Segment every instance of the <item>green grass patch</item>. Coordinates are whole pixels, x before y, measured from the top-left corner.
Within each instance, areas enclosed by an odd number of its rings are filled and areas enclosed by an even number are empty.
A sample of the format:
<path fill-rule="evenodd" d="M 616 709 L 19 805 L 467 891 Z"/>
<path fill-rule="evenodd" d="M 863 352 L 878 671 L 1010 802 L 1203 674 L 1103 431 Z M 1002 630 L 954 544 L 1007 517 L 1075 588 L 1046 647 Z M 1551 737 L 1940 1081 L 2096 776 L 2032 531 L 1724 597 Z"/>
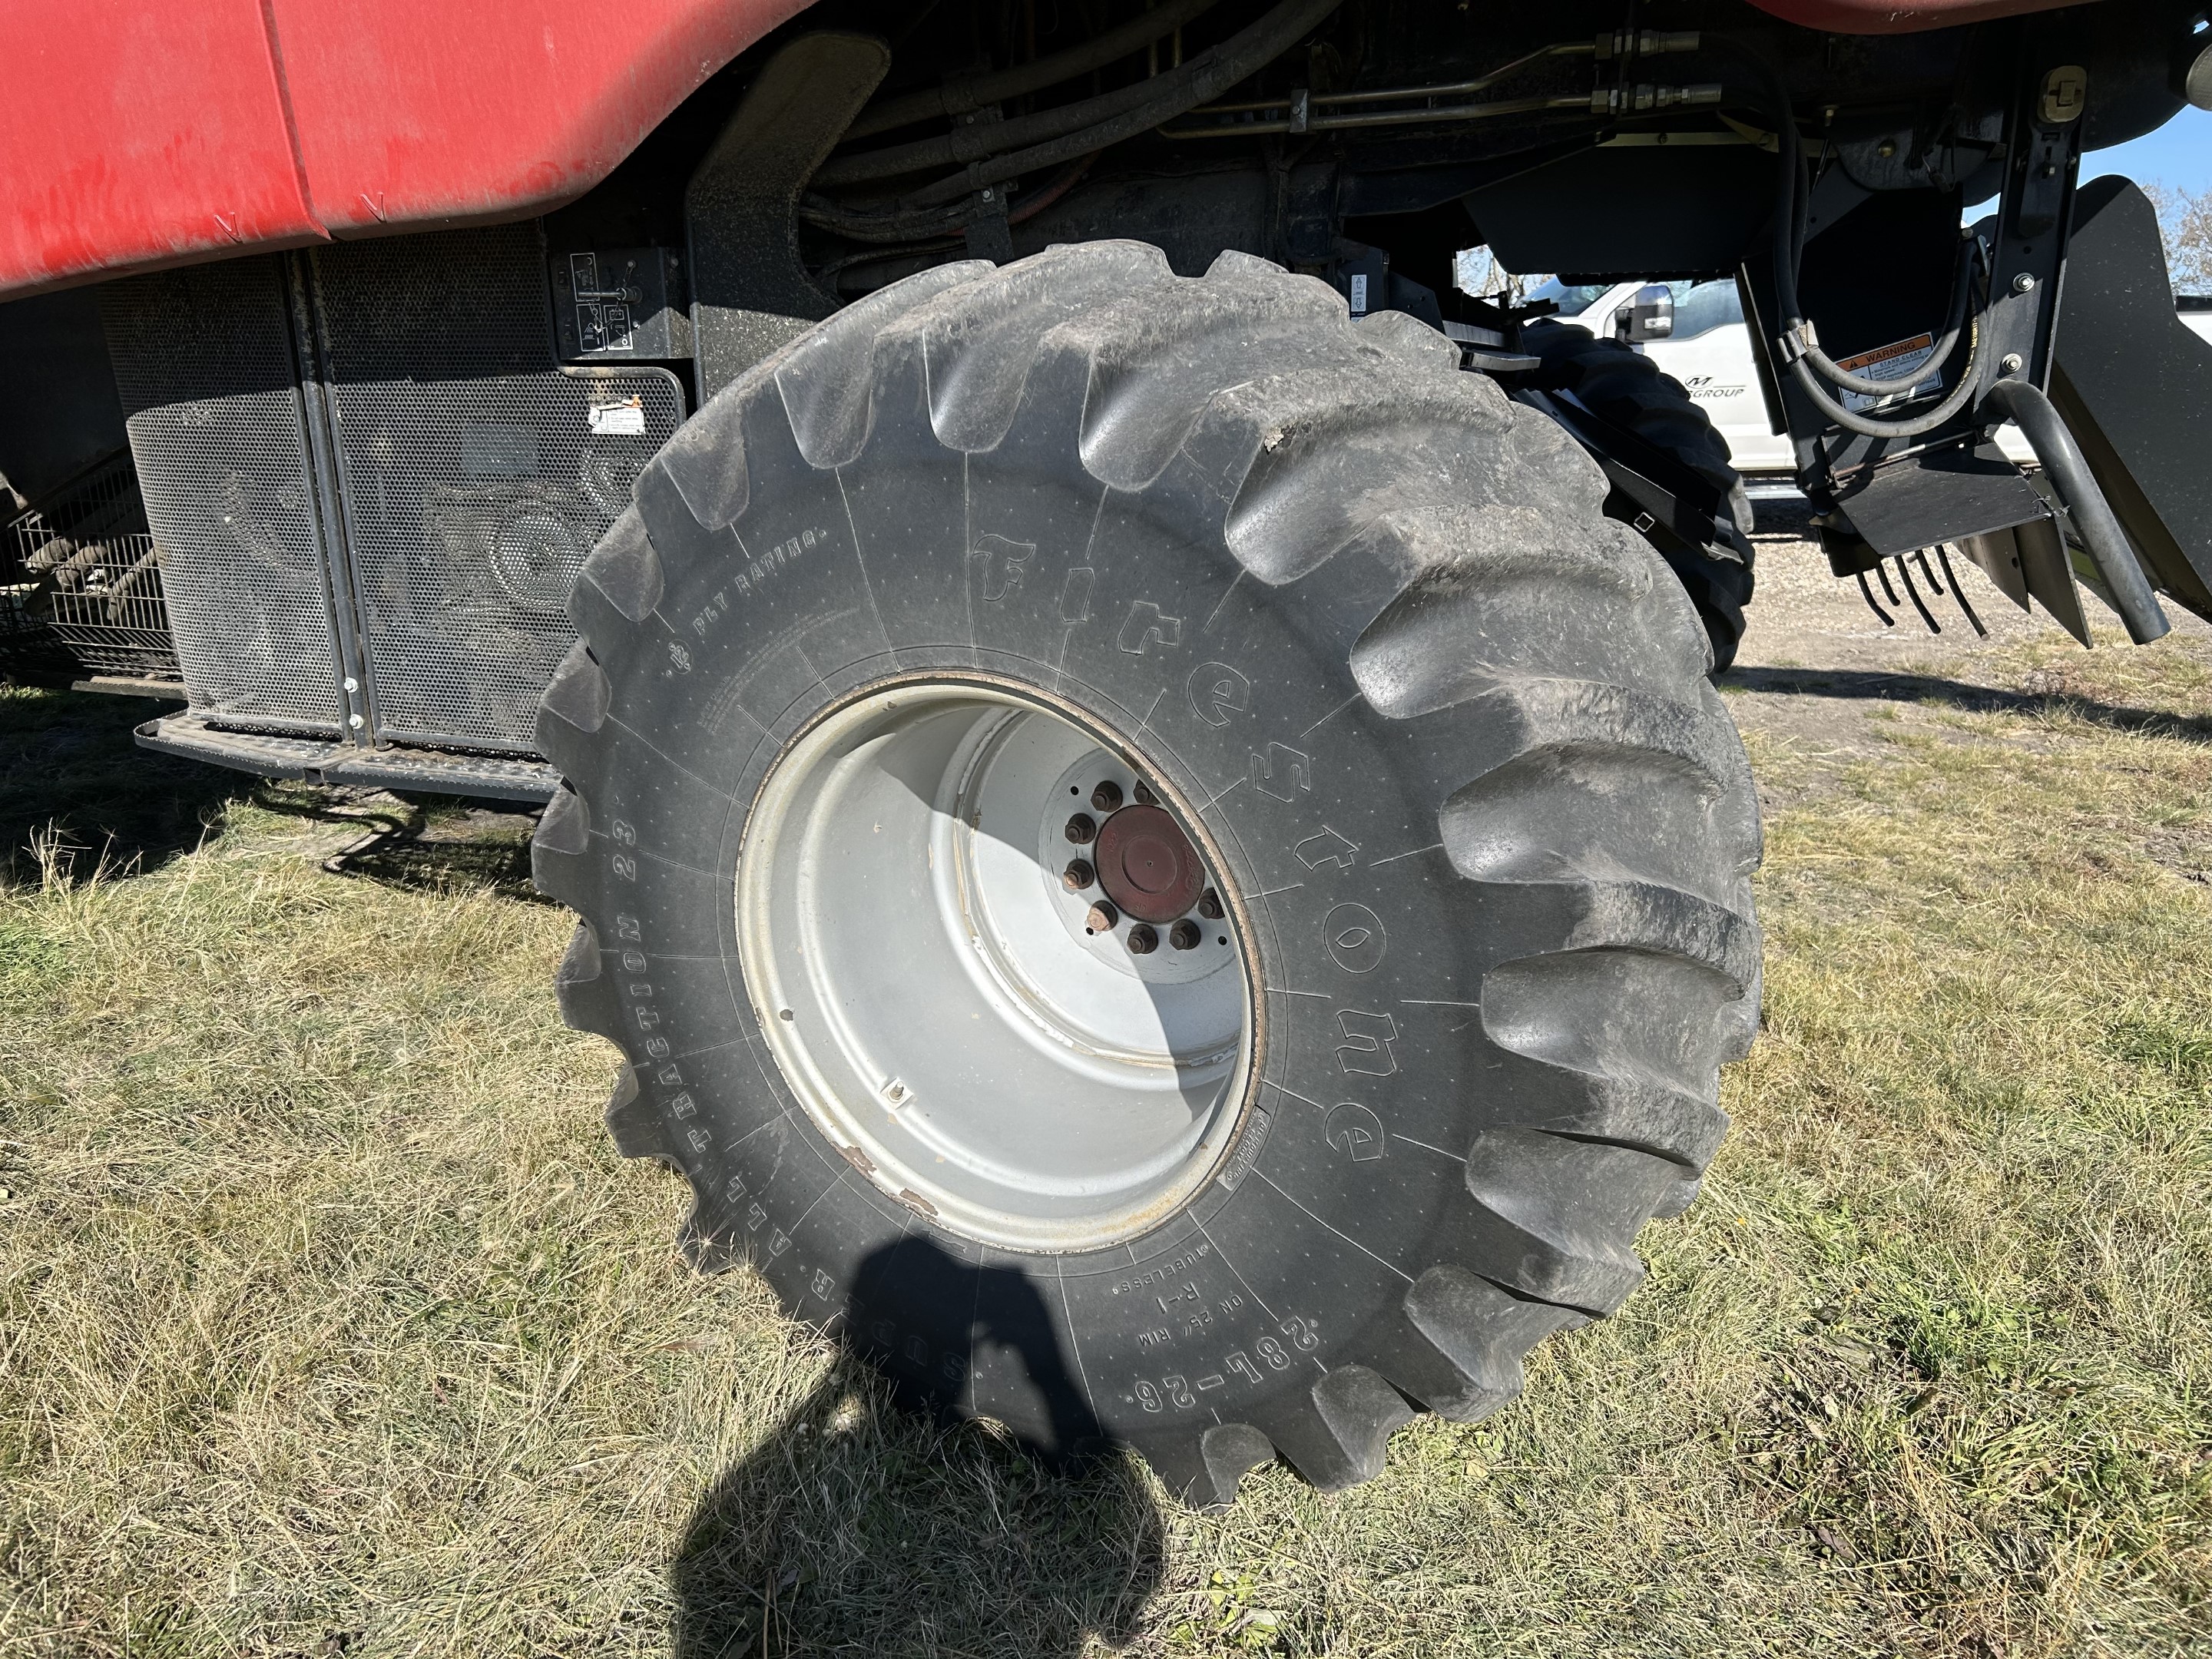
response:
<path fill-rule="evenodd" d="M 1382 1479 L 1337 1498 L 1267 1470 L 1225 1514 L 1182 1512 L 1133 1463 L 1055 1480 L 983 1425 L 941 1431 L 889 1409 L 868 1379 L 781 1319 L 749 1274 L 696 1278 L 673 1256 L 678 1184 L 615 1155 L 599 1122 L 612 1053 L 559 1027 L 549 985 L 570 922 L 527 891 L 517 822 L 444 806 L 398 811 L 409 835 L 359 851 L 369 805 L 204 774 L 135 769 L 127 708 L 46 694 L 0 694 L 0 823 L 15 853 L 0 927 L 0 1655 L 590 1654 L 1203 1655 L 2178 1654 L 2212 1648 L 2212 886 L 2209 653 L 2179 640 L 2143 653 L 2022 651 L 1996 665 L 2032 696 L 1990 713 L 1932 701 L 1877 723 L 1874 751 L 1842 765 L 1753 735 L 1754 763 L 1793 804 L 1768 823 L 1765 1036 L 1726 1083 L 1736 1127 L 1692 1212 L 1644 1235 L 1652 1277 L 1617 1318 L 1543 1346 L 1522 1400 L 1478 1426 L 1423 1421 L 1396 1437 Z"/>

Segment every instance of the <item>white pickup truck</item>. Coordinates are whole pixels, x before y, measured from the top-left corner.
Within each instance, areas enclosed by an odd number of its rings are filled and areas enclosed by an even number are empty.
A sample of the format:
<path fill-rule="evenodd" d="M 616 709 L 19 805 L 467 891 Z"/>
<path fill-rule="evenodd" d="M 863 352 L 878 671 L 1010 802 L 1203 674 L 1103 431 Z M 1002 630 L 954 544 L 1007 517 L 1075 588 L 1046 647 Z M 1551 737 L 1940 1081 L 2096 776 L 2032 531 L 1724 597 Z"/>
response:
<path fill-rule="evenodd" d="M 1754 497 L 1785 493 L 1795 465 L 1789 439 L 1772 433 L 1759 386 L 1738 290 L 1733 278 L 1649 284 L 1634 282 L 1567 286 L 1553 277 L 1536 288 L 1529 297 L 1553 300 L 1562 319 L 1574 322 L 1602 337 L 1615 334 L 1614 314 L 1630 306 L 1647 286 L 1664 286 L 1673 296 L 1673 329 L 1666 337 L 1644 340 L 1637 347 L 1686 388 L 1728 443 L 1733 461 Z M 2183 321 L 2202 337 L 2212 342 L 2212 301 L 2185 300 L 2179 309 Z M 2018 429 L 2008 423 L 1998 434 L 2002 449 L 2014 461 L 2033 462 L 2033 456 Z"/>

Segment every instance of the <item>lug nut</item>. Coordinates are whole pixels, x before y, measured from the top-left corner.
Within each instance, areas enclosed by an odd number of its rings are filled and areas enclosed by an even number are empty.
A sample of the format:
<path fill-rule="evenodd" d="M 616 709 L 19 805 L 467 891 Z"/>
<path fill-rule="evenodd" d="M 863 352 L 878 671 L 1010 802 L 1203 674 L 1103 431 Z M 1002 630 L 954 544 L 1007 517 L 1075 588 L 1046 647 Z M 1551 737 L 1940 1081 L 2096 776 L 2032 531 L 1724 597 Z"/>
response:
<path fill-rule="evenodd" d="M 1078 859 L 1069 862 L 1063 873 L 1063 884 L 1069 891 L 1079 891 L 1090 888 L 1095 882 L 1096 873 L 1091 865 L 1085 860 Z"/>
<path fill-rule="evenodd" d="M 1204 890 L 1198 900 L 1197 908 L 1200 915 L 1208 920 L 1219 920 L 1224 915 L 1224 908 L 1216 890 L 1209 887 Z"/>
<path fill-rule="evenodd" d="M 1187 951 L 1195 948 L 1201 941 L 1201 933 L 1196 923 L 1187 917 L 1176 922 L 1170 931 L 1170 942 L 1177 951 Z"/>
<path fill-rule="evenodd" d="M 1091 906 L 1086 915 L 1085 922 L 1087 930 L 1094 934 L 1111 932 L 1121 919 L 1119 911 L 1110 902 L 1101 900 Z"/>
<path fill-rule="evenodd" d="M 1079 845 L 1086 845 L 1092 842 L 1097 833 L 1097 823 L 1089 815 L 1079 812 L 1071 816 L 1065 827 L 1066 838 L 1071 842 Z"/>
<path fill-rule="evenodd" d="M 1139 923 L 1131 928 L 1127 938 L 1127 946 L 1132 954 L 1141 955 L 1148 954 L 1158 949 L 1158 937 L 1155 929 L 1148 924 Z"/>
<path fill-rule="evenodd" d="M 1146 781 L 1139 780 L 1133 784 L 1133 799 L 1139 805 L 1155 805 L 1159 804 L 1157 795 Z"/>
<path fill-rule="evenodd" d="M 1109 814 L 1120 807 L 1123 799 L 1122 791 L 1116 783 L 1109 780 L 1099 783 L 1091 795 L 1091 805 L 1102 814 Z"/>

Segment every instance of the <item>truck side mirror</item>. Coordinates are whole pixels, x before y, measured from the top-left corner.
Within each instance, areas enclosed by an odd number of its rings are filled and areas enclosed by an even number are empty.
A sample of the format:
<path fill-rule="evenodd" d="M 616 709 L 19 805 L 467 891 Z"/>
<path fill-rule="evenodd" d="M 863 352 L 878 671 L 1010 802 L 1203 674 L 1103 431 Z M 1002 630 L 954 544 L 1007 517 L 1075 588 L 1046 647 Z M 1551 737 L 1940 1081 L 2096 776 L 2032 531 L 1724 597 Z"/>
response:
<path fill-rule="evenodd" d="M 1616 308 L 1613 319 L 1615 338 L 1632 343 L 1670 337 L 1674 329 L 1674 301 L 1671 290 L 1666 285 L 1654 283 L 1638 289 L 1629 304 Z"/>

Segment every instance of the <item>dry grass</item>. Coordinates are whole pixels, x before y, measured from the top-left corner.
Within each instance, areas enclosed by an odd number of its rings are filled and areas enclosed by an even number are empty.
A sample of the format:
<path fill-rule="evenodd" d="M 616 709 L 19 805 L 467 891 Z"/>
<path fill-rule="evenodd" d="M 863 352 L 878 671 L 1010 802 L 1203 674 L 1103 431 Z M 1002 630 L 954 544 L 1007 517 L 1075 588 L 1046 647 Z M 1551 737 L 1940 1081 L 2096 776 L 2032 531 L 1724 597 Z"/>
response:
<path fill-rule="evenodd" d="M 512 818 L 437 818 L 425 839 L 322 867 L 358 830 L 316 793 L 136 770 L 121 738 L 131 712 L 25 692 L 0 695 L 0 825 L 21 848 L 0 930 L 0 1655 L 866 1652 L 1041 1656 L 1121 1646 L 1147 1654 L 2181 1654 L 2212 1645 L 2212 729 L 2160 717 L 2212 708 L 2212 658 L 2179 643 L 2084 657 L 2028 647 L 1999 666 L 2038 698 L 1992 714 L 1931 703 L 1888 712 L 1875 753 L 1826 758 L 1802 738 L 1754 743 L 1784 809 L 1769 823 L 1767 1036 L 1727 1085 L 1739 1126 L 1690 1216 L 1646 1234 L 1653 1278 L 1619 1318 L 1541 1349 L 1525 1400 L 1476 1428 L 1425 1422 L 1397 1437 L 1385 1477 L 1340 1499 L 1269 1471 L 1224 1516 L 1180 1512 L 1132 1467 L 1053 1480 L 981 1428 L 942 1434 L 885 1409 L 864 1380 L 779 1319 L 747 1275 L 697 1279 L 672 1258 L 676 1184 L 615 1157 L 597 1122 L 609 1053 L 557 1026 L 547 984 L 568 923 L 526 890 Z M 49 814 L 91 799 L 43 862 L 27 847 Z M 125 867 L 94 873 L 101 823 L 117 824 Z"/>

